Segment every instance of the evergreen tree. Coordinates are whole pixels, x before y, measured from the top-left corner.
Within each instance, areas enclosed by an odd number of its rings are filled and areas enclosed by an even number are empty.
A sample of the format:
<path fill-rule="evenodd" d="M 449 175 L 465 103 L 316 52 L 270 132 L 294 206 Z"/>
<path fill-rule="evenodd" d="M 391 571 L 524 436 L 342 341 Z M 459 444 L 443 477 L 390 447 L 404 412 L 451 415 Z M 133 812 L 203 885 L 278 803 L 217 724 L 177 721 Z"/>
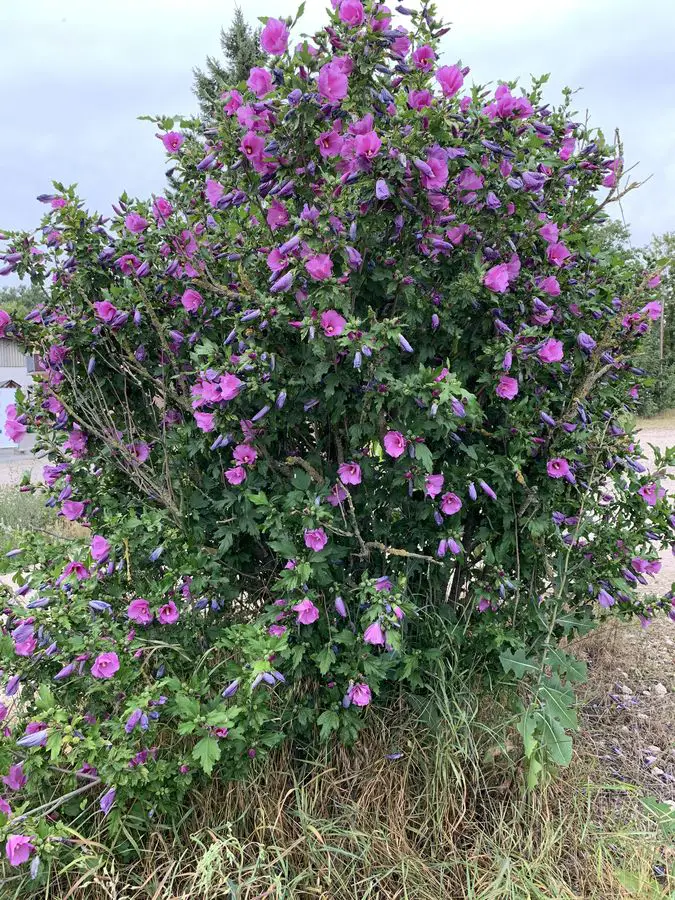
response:
<path fill-rule="evenodd" d="M 198 99 L 201 110 L 205 117 L 209 118 L 218 102 L 221 93 L 226 89 L 245 81 L 252 66 L 264 64 L 265 54 L 261 51 L 259 41 L 260 27 L 253 29 L 246 21 L 240 7 L 236 7 L 232 23 L 227 30 L 221 29 L 220 42 L 224 60 L 220 60 L 214 57 L 207 57 L 205 70 L 197 68 L 194 71 L 195 80 L 194 91 Z"/>

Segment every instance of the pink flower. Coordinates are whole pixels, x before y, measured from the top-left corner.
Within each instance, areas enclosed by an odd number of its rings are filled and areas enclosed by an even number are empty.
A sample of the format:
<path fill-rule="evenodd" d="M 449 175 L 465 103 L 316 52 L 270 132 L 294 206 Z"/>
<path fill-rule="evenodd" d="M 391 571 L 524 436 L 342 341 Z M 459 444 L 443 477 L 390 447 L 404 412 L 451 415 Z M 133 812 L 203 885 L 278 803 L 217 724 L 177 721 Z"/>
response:
<path fill-rule="evenodd" d="M 431 106 L 433 96 L 430 91 L 426 89 L 420 90 L 410 90 L 408 96 L 408 105 L 415 110 L 419 110 Z"/>
<path fill-rule="evenodd" d="M 664 497 L 666 492 L 665 489 L 655 483 L 651 483 L 642 486 L 638 491 L 638 493 L 649 506 L 655 506 L 658 499 Z"/>
<path fill-rule="evenodd" d="M 362 477 L 361 467 L 356 462 L 348 462 L 340 465 L 338 469 L 338 475 L 343 484 L 348 485 L 357 485 L 361 483 Z"/>
<path fill-rule="evenodd" d="M 386 642 L 386 635 L 379 621 L 376 621 L 367 627 L 364 633 L 364 642 L 373 645 L 380 645 L 384 646 Z"/>
<path fill-rule="evenodd" d="M 159 607 L 157 614 L 158 621 L 162 624 L 173 624 L 178 621 L 179 616 L 179 612 L 174 602 L 170 601 Z"/>
<path fill-rule="evenodd" d="M 435 498 L 439 494 L 442 489 L 444 481 L 444 476 L 441 474 L 430 474 L 425 477 L 425 495 L 431 498 Z"/>
<path fill-rule="evenodd" d="M 646 315 L 653 321 L 657 321 L 661 317 L 662 309 L 662 305 L 657 301 L 649 301 L 640 311 L 641 313 Z"/>
<path fill-rule="evenodd" d="M 110 544 L 105 538 L 99 535 L 95 535 L 92 537 L 90 551 L 93 561 L 100 562 L 107 558 L 110 550 Z"/>
<path fill-rule="evenodd" d="M 4 432 L 14 443 L 20 443 L 27 432 L 27 426 L 18 422 L 14 418 L 10 418 L 9 413 L 9 407 L 8 409 L 8 413 L 4 428 Z"/>
<path fill-rule="evenodd" d="M 74 573 L 78 581 L 86 580 L 90 577 L 89 573 L 85 566 L 81 562 L 75 561 L 71 561 L 66 565 L 60 579 L 64 580 Z"/>
<path fill-rule="evenodd" d="M 305 269 L 313 280 L 317 281 L 326 280 L 332 276 L 333 266 L 332 260 L 328 254 L 317 254 L 309 259 L 305 264 Z"/>
<path fill-rule="evenodd" d="M 558 267 L 562 266 L 566 259 L 567 259 L 572 255 L 564 244 L 557 242 L 549 244 L 547 248 L 547 257 L 549 261 Z"/>
<path fill-rule="evenodd" d="M 655 288 L 661 284 L 661 279 L 660 274 L 657 273 L 649 278 L 647 281 L 647 286 L 650 288 Z M 2 312 L 0 310 L 0 315 Z"/>
<path fill-rule="evenodd" d="M 321 314 L 321 327 L 325 335 L 329 337 L 333 337 L 338 336 L 343 333 L 346 325 L 346 320 L 335 310 L 327 310 Z"/>
<path fill-rule="evenodd" d="M 543 292 L 550 296 L 559 296 L 561 292 L 560 284 L 555 276 L 549 276 L 539 281 L 539 289 Z"/>
<path fill-rule="evenodd" d="M 99 655 L 95 660 L 91 668 L 91 673 L 94 678 L 101 679 L 108 679 L 113 677 L 120 667 L 119 658 L 115 652 L 107 652 Z"/>
<path fill-rule="evenodd" d="M 500 264 L 492 267 L 488 270 L 483 278 L 483 284 L 490 290 L 497 293 L 503 293 L 507 291 L 509 283 L 509 272 L 506 264 Z"/>
<path fill-rule="evenodd" d="M 321 551 L 327 543 L 328 539 L 326 534 L 323 528 L 320 527 L 312 530 L 306 529 L 304 533 L 304 542 L 307 548 L 311 549 L 317 552 Z"/>
<path fill-rule="evenodd" d="M 28 836 L 11 834 L 8 837 L 5 847 L 7 858 L 11 866 L 18 866 L 28 861 L 30 855 L 35 848 Z"/>
<path fill-rule="evenodd" d="M 23 772 L 23 763 L 22 763 L 9 766 L 8 774 L 2 778 L 3 783 L 9 788 L 14 791 L 20 790 L 27 784 L 27 778 Z"/>
<path fill-rule="evenodd" d="M 268 634 L 275 637 L 281 637 L 287 632 L 287 627 L 282 625 L 276 624 L 272 624 L 268 629 Z"/>
<path fill-rule="evenodd" d="M 381 140 L 375 131 L 372 130 L 364 134 L 357 135 L 354 143 L 357 156 L 370 160 L 377 156 L 380 150 L 382 144 Z"/>
<path fill-rule="evenodd" d="M 251 161 L 254 165 L 262 161 L 264 148 L 265 144 L 264 140 L 253 132 L 247 132 L 240 144 L 239 148 L 243 155 Z"/>
<path fill-rule="evenodd" d="M 206 197 L 210 205 L 215 208 L 224 193 L 224 189 L 223 185 L 211 178 L 207 178 L 205 184 L 205 191 Z"/>
<path fill-rule="evenodd" d="M 390 46 L 392 53 L 397 54 L 402 57 L 406 57 L 409 52 L 411 47 L 411 42 L 406 29 L 402 26 L 398 26 L 395 30 L 400 33 L 400 37 L 394 39 Z"/>
<path fill-rule="evenodd" d="M 85 508 L 84 502 L 67 500 L 63 502 L 61 510 L 64 517 L 70 521 L 74 521 L 80 517 L 83 513 Z"/>
<path fill-rule="evenodd" d="M 239 465 L 254 465 L 258 455 L 255 448 L 247 444 L 242 444 L 236 446 L 233 452 L 233 457 Z"/>
<path fill-rule="evenodd" d="M 288 46 L 289 36 L 289 32 L 288 28 L 284 22 L 275 18 L 269 18 L 266 23 L 260 35 L 260 43 L 263 50 L 269 54 L 278 56 L 283 54 L 286 50 Z"/>
<path fill-rule="evenodd" d="M 10 816 L 12 811 L 9 802 L 3 798 L 0 798 L 0 811 L 7 816 Z"/>
<path fill-rule="evenodd" d="M 567 478 L 570 474 L 570 467 L 568 461 L 563 458 L 552 458 L 547 463 L 547 473 L 552 478 Z"/>
<path fill-rule="evenodd" d="M 351 686 L 348 691 L 348 697 L 354 705 L 363 707 L 368 705 L 371 701 L 372 695 L 370 687 L 365 683 L 360 682 Z"/>
<path fill-rule="evenodd" d="M 575 137 L 567 137 L 561 143 L 561 147 L 558 153 L 560 159 L 564 161 L 568 160 L 574 151 L 576 142 Z"/>
<path fill-rule="evenodd" d="M 546 241 L 552 243 L 557 242 L 559 234 L 559 230 L 557 224 L 549 222 L 539 228 L 538 232 Z"/>
<path fill-rule="evenodd" d="M 495 393 L 502 399 L 509 400 L 514 399 L 518 393 L 519 388 L 517 379 L 506 375 L 501 375 Z"/>
<path fill-rule="evenodd" d="M 444 66 L 437 69 L 435 76 L 441 87 L 444 97 L 453 97 L 461 88 L 463 84 L 463 76 L 462 71 L 457 65 L 451 66 Z"/>
<path fill-rule="evenodd" d="M 224 475 L 229 484 L 236 486 L 246 480 L 247 476 L 246 469 L 240 465 L 224 471 Z"/>
<path fill-rule="evenodd" d="M 227 373 L 219 378 L 220 399 L 224 401 L 229 401 L 235 398 L 244 386 L 244 382 L 234 375 L 229 373 Z"/>
<path fill-rule="evenodd" d="M 343 486 L 339 483 L 334 484 L 325 501 L 331 505 L 331 506 L 336 507 L 342 503 L 347 498 L 347 493 Z"/>
<path fill-rule="evenodd" d="M 127 609 L 127 615 L 128 619 L 142 625 L 149 625 L 153 620 L 153 614 L 150 608 L 148 601 L 142 598 L 137 598 L 130 603 Z"/>
<path fill-rule="evenodd" d="M 157 223 L 161 225 L 167 221 L 169 217 L 173 212 L 173 207 L 169 201 L 162 197 L 158 197 L 153 201 L 152 211 Z"/>
<path fill-rule="evenodd" d="M 37 639 L 31 636 L 22 641 L 15 643 L 15 647 L 14 647 L 16 655 L 24 657 L 28 657 L 32 655 L 36 648 L 37 644 Z"/>
<path fill-rule="evenodd" d="M 348 80 L 347 76 L 343 71 L 341 65 L 334 61 L 326 64 L 319 70 L 318 85 L 319 92 L 324 99 L 330 102 L 338 102 L 346 97 L 348 90 Z"/>
<path fill-rule="evenodd" d="M 451 492 L 447 492 L 441 496 L 441 511 L 446 515 L 452 515 L 458 513 L 462 506 L 462 501 L 457 495 Z"/>
<path fill-rule="evenodd" d="M 181 133 L 172 131 L 161 136 L 161 139 L 167 152 L 173 154 L 179 151 L 185 139 Z"/>
<path fill-rule="evenodd" d="M 248 80 L 246 81 L 248 87 L 258 98 L 262 98 L 272 90 L 273 80 L 270 72 L 264 68 L 258 67 L 253 67 L 250 71 Z"/>
<path fill-rule="evenodd" d="M 427 160 L 427 165 L 432 171 L 433 175 L 421 174 L 421 180 L 424 187 L 428 190 L 439 190 L 444 187 L 448 179 L 448 169 L 446 161 L 443 158 L 435 156 L 430 156 Z"/>
<path fill-rule="evenodd" d="M 9 314 L 4 310 L 0 308 L 0 338 L 4 338 L 6 329 L 11 322 L 11 318 Z"/>
<path fill-rule="evenodd" d="M 539 350 L 537 354 L 540 360 L 545 363 L 559 362 L 564 358 L 563 345 L 561 341 L 555 339 L 549 338 Z"/>
<path fill-rule="evenodd" d="M 320 154 L 323 158 L 327 158 L 339 155 L 342 150 L 344 142 L 344 138 L 333 129 L 321 133 L 314 143 L 319 147 Z"/>
<path fill-rule="evenodd" d="M 384 447 L 387 454 L 394 458 L 399 458 L 405 451 L 407 444 L 405 437 L 399 431 L 390 431 L 385 434 L 383 441 Z"/>
<path fill-rule="evenodd" d="M 266 217 L 267 223 L 272 230 L 285 226 L 289 221 L 289 215 L 288 211 L 284 205 L 275 199 L 271 204 Z"/>
<path fill-rule="evenodd" d="M 114 305 L 108 301 L 95 301 L 93 304 L 97 317 L 106 323 L 110 323 L 117 313 L 118 311 Z"/>
<path fill-rule="evenodd" d="M 133 233 L 140 233 L 148 227 L 148 222 L 144 217 L 137 213 L 129 213 L 125 218 L 125 225 L 128 230 Z"/>
<path fill-rule="evenodd" d="M 319 611 L 318 609 L 309 598 L 304 598 L 301 602 L 292 607 L 293 611 L 298 612 L 297 621 L 298 623 L 304 625 L 308 625 L 313 623 L 319 619 Z"/>
<path fill-rule="evenodd" d="M 225 101 L 223 109 L 228 116 L 234 115 L 239 108 L 243 105 L 243 98 L 240 92 L 236 90 L 232 90 L 223 93 L 220 98 Z"/>
<path fill-rule="evenodd" d="M 191 289 L 187 289 L 183 294 L 181 298 L 181 302 L 185 309 L 190 312 L 195 312 L 199 309 L 203 302 L 202 295 L 197 290 Z"/>
<path fill-rule="evenodd" d="M 339 17 L 342 22 L 353 28 L 360 26 L 364 20 L 364 9 L 360 0 L 341 0 L 339 7 Z"/>
<path fill-rule="evenodd" d="M 416 68 L 426 72 L 431 71 L 436 55 L 433 49 L 427 45 L 423 45 L 415 50 L 412 56 L 413 62 Z"/>
<path fill-rule="evenodd" d="M 198 428 L 205 433 L 212 432 L 215 428 L 215 417 L 213 413 L 195 412 L 194 415 L 195 421 Z"/>

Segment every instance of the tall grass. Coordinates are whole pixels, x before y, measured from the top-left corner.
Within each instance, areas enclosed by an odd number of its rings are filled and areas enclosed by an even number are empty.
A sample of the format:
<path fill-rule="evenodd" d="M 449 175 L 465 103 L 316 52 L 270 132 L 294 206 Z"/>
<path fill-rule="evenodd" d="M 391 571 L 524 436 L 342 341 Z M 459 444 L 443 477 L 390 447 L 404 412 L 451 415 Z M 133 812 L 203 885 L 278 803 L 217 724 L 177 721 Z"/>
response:
<path fill-rule="evenodd" d="M 87 812 L 74 824 L 73 841 L 79 853 L 67 864 L 52 866 L 47 887 L 9 873 L 2 896 L 25 900 L 35 897 L 142 900 L 264 900 L 367 900 L 438 900 L 443 897 L 470 900 L 569 898 L 673 897 L 675 881 L 654 878 L 654 865 L 672 869 L 673 859 L 657 829 L 625 784 L 600 783 L 595 756 L 581 748 L 571 769 L 536 793 L 523 795 L 518 761 L 513 754 L 506 729 L 498 733 L 485 724 L 505 715 L 494 696 L 480 699 L 470 690 L 470 673 L 449 675 L 439 683 L 434 702 L 421 705 L 402 699 L 399 708 L 382 715 L 371 709 L 369 725 L 353 751 L 334 745 L 312 750 L 286 744 L 244 782 L 212 782 L 205 791 L 193 795 L 171 824 L 158 824 L 141 842 L 130 824 L 113 839 L 96 829 L 100 814 Z"/>

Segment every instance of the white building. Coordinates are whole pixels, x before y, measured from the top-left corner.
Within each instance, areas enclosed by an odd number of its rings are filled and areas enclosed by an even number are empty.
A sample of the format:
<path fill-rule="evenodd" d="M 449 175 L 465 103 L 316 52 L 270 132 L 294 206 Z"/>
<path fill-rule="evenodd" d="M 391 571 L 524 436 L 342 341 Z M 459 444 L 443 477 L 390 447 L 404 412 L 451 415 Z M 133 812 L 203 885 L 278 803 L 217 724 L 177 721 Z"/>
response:
<path fill-rule="evenodd" d="M 10 339 L 0 339 L 0 448 L 15 448 L 16 446 L 4 433 L 4 425 L 6 418 L 7 407 L 14 402 L 17 388 L 25 389 L 31 386 L 33 381 L 32 374 L 35 370 L 34 357 L 25 354 L 18 343 Z"/>

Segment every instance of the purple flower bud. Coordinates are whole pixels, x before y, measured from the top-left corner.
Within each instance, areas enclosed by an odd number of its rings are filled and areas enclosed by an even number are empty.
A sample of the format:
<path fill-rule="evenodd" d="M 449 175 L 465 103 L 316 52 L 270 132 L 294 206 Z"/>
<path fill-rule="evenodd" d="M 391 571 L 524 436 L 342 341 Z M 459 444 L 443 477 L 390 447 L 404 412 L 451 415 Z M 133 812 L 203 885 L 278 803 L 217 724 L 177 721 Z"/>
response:
<path fill-rule="evenodd" d="M 292 286 L 294 279 L 293 273 L 289 272 L 277 279 L 270 288 L 270 293 L 279 293 L 287 291 Z"/>
<path fill-rule="evenodd" d="M 390 191 L 388 185 L 384 179 L 381 178 L 376 181 L 375 193 L 377 200 L 384 200 L 388 199 L 390 195 Z"/>
<path fill-rule="evenodd" d="M 400 346 L 402 350 L 408 353 L 414 352 L 412 347 L 403 335 L 399 335 L 398 341 Z"/>
<path fill-rule="evenodd" d="M 149 555 L 149 560 L 153 562 L 157 561 L 163 552 L 164 548 L 161 546 L 154 549 Z"/>
<path fill-rule="evenodd" d="M 261 315 L 261 311 L 258 309 L 251 309 L 244 312 L 241 316 L 241 322 L 246 323 L 252 321 L 256 319 Z"/>
<path fill-rule="evenodd" d="M 360 351 L 356 351 L 354 355 L 353 364 L 353 368 L 360 369 L 362 364 L 362 355 Z"/>
<path fill-rule="evenodd" d="M 89 606 L 93 611 L 98 612 L 111 612 L 112 608 L 110 604 L 106 602 L 99 600 L 94 600 L 89 602 Z"/>
<path fill-rule="evenodd" d="M 548 414 L 544 412 L 540 412 L 540 419 L 543 423 L 548 425 L 551 427 L 555 427 L 556 423 L 554 419 Z"/>
<path fill-rule="evenodd" d="M 493 489 L 483 480 L 479 480 L 479 485 L 485 494 L 493 500 L 497 500 L 497 496 Z"/>
<path fill-rule="evenodd" d="M 465 409 L 462 403 L 457 398 L 452 398 L 451 404 L 454 414 L 461 418 L 464 418 L 466 414 Z"/>
<path fill-rule="evenodd" d="M 268 413 L 270 409 L 270 405 L 265 405 L 252 417 L 251 421 L 256 422 L 263 418 Z"/>
<path fill-rule="evenodd" d="M 6 553 L 6 557 L 8 558 L 12 558 L 22 553 L 24 549 L 20 548 L 15 548 Z"/>
<path fill-rule="evenodd" d="M 131 733 L 139 723 L 143 714 L 142 709 L 136 708 L 132 713 L 127 720 L 124 727 L 127 734 Z"/>
<path fill-rule="evenodd" d="M 259 673 L 254 679 L 251 685 L 251 690 L 255 690 L 259 685 L 261 682 L 263 678 L 263 673 Z"/>
<path fill-rule="evenodd" d="M 16 745 L 23 748 L 31 748 L 43 746 L 46 744 L 48 733 L 48 729 L 43 729 L 32 733 L 24 735 L 16 741 Z"/>
<path fill-rule="evenodd" d="M 288 255 L 294 249 L 300 245 L 301 239 L 299 235 L 295 235 L 279 247 L 279 251 L 282 256 Z"/>
<path fill-rule="evenodd" d="M 95 357 L 92 356 L 89 360 L 87 367 L 87 374 L 90 375 L 92 374 L 95 368 L 96 362 Z"/>
<path fill-rule="evenodd" d="M 432 330 L 436 330 L 439 327 L 440 323 L 440 319 L 437 313 L 433 313 L 431 319 L 431 324 Z"/>
<path fill-rule="evenodd" d="M 62 668 L 53 678 L 53 680 L 62 680 L 67 678 L 75 672 L 77 667 L 77 662 L 71 662 Z"/>
<path fill-rule="evenodd" d="M 229 698 L 235 695 L 239 688 L 240 680 L 236 679 L 228 685 L 223 691 L 221 695 L 224 698 Z"/>
<path fill-rule="evenodd" d="M 116 790 L 113 786 L 102 796 L 99 803 L 100 807 L 104 814 L 104 816 L 107 816 L 115 801 Z"/>
<path fill-rule="evenodd" d="M 20 675 L 16 675 L 9 678 L 5 690 L 5 694 L 8 696 L 13 696 L 17 691 L 19 686 L 20 680 Z"/>
<path fill-rule="evenodd" d="M 345 604 L 341 596 L 336 596 L 334 603 L 335 609 L 340 617 L 347 618 L 347 612 Z"/>

